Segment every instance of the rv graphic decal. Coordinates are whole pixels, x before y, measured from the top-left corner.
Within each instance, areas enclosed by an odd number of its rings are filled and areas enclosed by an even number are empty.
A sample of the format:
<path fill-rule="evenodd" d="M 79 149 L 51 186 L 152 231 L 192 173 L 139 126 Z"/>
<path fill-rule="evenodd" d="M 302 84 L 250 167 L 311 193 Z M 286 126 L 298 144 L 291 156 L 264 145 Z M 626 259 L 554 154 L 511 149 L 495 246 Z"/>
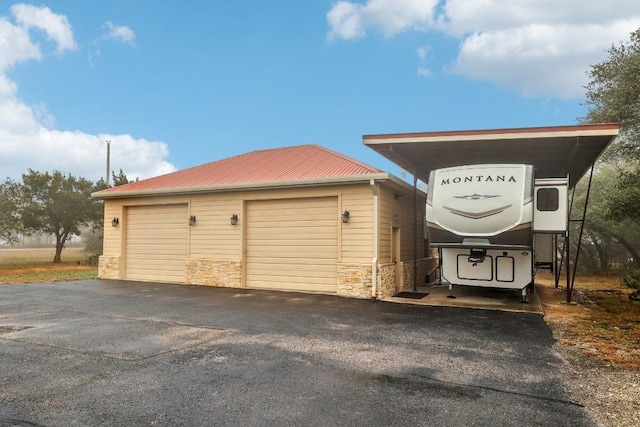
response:
<path fill-rule="evenodd" d="M 442 206 L 448 210 L 452 213 L 461 216 L 472 219 L 479 219 L 484 218 L 501 213 L 502 212 L 512 206 L 512 204 L 511 204 L 497 208 L 485 211 L 479 212 L 475 212 L 465 211 L 446 206 Z"/>
<path fill-rule="evenodd" d="M 498 175 L 469 175 L 465 176 L 458 176 L 451 178 L 443 178 L 440 185 L 456 184 L 461 183 L 484 182 L 509 182 L 516 183 L 517 181 L 514 176 Z"/>
<path fill-rule="evenodd" d="M 466 200 L 484 200 L 493 198 L 500 197 L 500 195 L 482 195 L 475 193 L 476 194 L 461 196 L 454 196 L 454 198 Z"/>

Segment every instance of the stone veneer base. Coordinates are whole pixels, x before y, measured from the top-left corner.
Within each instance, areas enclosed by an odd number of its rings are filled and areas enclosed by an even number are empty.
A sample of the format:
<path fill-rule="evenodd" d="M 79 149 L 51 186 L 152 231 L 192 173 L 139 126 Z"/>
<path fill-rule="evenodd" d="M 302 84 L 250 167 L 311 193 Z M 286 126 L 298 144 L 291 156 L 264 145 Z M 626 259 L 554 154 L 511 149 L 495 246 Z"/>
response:
<path fill-rule="evenodd" d="M 241 261 L 226 261 L 202 259 L 187 259 L 185 262 L 185 283 L 210 286 L 227 287 L 235 287 L 237 288 L 242 286 L 242 265 Z"/>

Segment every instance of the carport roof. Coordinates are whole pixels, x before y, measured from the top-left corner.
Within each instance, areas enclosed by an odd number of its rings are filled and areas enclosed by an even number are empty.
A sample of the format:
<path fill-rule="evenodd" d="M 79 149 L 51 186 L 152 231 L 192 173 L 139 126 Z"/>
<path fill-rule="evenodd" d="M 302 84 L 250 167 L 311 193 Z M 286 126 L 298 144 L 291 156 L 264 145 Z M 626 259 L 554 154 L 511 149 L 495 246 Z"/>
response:
<path fill-rule="evenodd" d="M 192 192 L 227 191 L 255 188 L 312 185 L 357 182 L 367 182 L 371 179 L 389 179 L 404 184 L 396 178 L 378 169 L 341 154 L 317 145 L 306 145 L 254 151 L 195 167 L 93 193 L 92 196 L 99 199 Z"/>
<path fill-rule="evenodd" d="M 363 143 L 416 176 L 424 182 L 428 182 L 430 171 L 444 167 L 488 163 L 500 163 L 529 164 L 535 166 L 537 178 L 553 178 L 569 176 L 571 187 L 575 186 L 578 181 L 618 134 L 620 125 L 616 123 L 582 125 L 482 130 L 473 130 L 375 135 L 363 135 Z"/>

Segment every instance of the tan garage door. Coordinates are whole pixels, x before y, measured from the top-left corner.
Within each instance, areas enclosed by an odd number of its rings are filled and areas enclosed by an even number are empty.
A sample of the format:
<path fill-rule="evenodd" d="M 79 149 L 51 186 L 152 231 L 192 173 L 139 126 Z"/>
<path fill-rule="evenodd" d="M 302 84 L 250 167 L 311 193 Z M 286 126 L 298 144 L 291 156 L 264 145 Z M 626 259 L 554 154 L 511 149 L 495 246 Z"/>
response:
<path fill-rule="evenodd" d="M 171 282 L 178 282 L 183 283 L 185 279 L 185 260 L 187 255 L 188 233 L 188 210 L 186 204 L 173 205 L 139 206 L 127 207 L 125 263 L 125 278 L 133 280 Z"/>
<path fill-rule="evenodd" d="M 338 217 L 339 217 L 337 196 L 325 198 L 313 198 L 259 201 L 252 201 L 247 203 L 247 230 L 246 283 L 247 287 L 311 292 L 336 293 L 337 289 Z"/>

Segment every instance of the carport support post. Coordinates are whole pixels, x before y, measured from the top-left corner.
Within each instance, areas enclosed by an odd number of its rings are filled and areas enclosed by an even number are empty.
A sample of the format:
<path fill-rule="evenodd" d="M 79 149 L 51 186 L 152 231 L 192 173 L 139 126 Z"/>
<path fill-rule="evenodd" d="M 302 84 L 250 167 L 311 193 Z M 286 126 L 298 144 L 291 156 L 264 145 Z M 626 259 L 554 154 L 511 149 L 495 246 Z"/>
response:
<path fill-rule="evenodd" d="M 580 231 L 578 239 L 576 253 L 573 267 L 573 271 L 570 283 L 567 284 L 567 303 L 571 302 L 572 295 L 578 263 L 580 253 L 581 245 L 582 238 L 586 219 L 586 214 L 588 205 L 593 174 L 594 170 L 595 162 L 591 166 L 591 168 L 588 185 L 582 216 L 580 227 Z"/>
<path fill-rule="evenodd" d="M 417 272 L 417 253 L 418 249 L 417 238 L 417 229 L 418 225 L 417 214 L 417 170 L 414 170 L 413 183 L 413 291 L 417 292 L 417 286 L 418 281 Z"/>

